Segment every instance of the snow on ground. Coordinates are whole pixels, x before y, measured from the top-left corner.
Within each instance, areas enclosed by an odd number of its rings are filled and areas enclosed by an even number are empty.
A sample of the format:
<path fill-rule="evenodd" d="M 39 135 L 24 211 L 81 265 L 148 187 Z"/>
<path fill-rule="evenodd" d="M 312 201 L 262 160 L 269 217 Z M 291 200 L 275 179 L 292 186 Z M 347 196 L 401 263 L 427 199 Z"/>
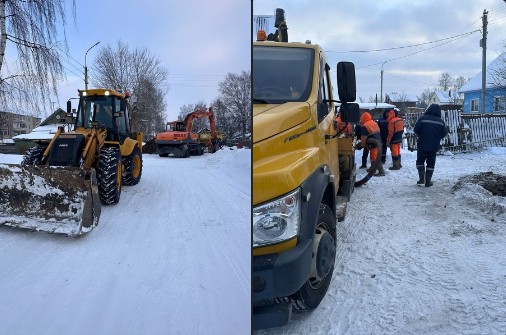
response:
<path fill-rule="evenodd" d="M 99 226 L 89 233 L 77 238 L 10 228 L 0 226 L 0 334 L 249 334 L 251 329 L 250 287 L 251 267 L 251 150 L 226 148 L 216 153 L 182 159 L 144 155 L 143 177 L 138 185 L 123 188 L 120 201 L 117 205 L 103 206 Z M 0 154 L 0 163 L 20 163 L 21 156 Z"/>
<path fill-rule="evenodd" d="M 303 314 L 294 313 L 288 326 L 255 332 L 256 335 L 275 334 L 506 334 L 506 202 L 504 197 L 495 196 L 476 184 L 465 184 L 459 188 L 454 188 L 460 177 L 489 171 L 506 176 L 506 148 L 491 148 L 481 152 L 441 155 L 437 157 L 433 186 L 428 188 L 417 186 L 418 174 L 415 166 L 416 152 L 402 151 L 402 168 L 399 172 L 386 170 L 386 177 L 374 177 L 364 186 L 356 189 L 348 206 L 347 217 L 341 225 L 338 238 L 339 246 L 333 280 L 325 298 L 315 312 Z M 365 175 L 365 170 L 359 170 L 359 179 Z M 360 163 L 361 152 L 357 152 L 356 159 Z M 391 166 L 390 156 L 385 167 Z"/>

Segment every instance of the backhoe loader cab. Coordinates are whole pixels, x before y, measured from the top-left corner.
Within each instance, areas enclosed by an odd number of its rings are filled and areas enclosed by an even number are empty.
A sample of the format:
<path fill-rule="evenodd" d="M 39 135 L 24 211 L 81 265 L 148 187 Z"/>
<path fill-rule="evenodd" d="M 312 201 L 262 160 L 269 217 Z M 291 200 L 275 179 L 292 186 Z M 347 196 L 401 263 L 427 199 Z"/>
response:
<path fill-rule="evenodd" d="M 135 185 L 140 181 L 142 170 L 142 133 L 131 134 L 129 124 L 126 95 L 113 90 L 99 89 L 79 91 L 79 103 L 73 131 L 66 131 L 64 126 L 60 126 L 52 139 L 37 141 L 37 146 L 31 148 L 24 157 L 21 166 L 0 166 L 0 224 L 74 236 L 91 231 L 98 223 L 102 204 L 109 205 L 118 203 L 123 185 Z M 69 99 L 67 103 L 67 115 L 73 114 L 72 105 Z"/>
<path fill-rule="evenodd" d="M 113 93 L 109 90 L 90 90 L 88 91 L 79 91 L 80 97 L 75 126 L 75 129 L 84 128 L 84 129 L 94 127 L 108 129 L 107 140 L 116 141 L 120 141 L 130 136 L 130 130 L 126 99 L 128 95 L 123 96 Z M 70 100 L 67 104 L 67 113 L 71 113 L 72 108 Z"/>

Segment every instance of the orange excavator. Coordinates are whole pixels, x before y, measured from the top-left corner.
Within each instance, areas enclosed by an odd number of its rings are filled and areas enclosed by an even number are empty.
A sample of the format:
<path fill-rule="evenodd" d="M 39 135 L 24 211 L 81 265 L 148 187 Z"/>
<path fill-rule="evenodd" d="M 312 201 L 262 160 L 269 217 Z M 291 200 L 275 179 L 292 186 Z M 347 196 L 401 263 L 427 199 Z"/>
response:
<path fill-rule="evenodd" d="M 156 143 L 157 151 L 160 157 L 167 157 L 170 155 L 177 157 L 188 157 L 191 155 L 202 155 L 204 152 L 204 148 L 199 140 L 198 135 L 192 132 L 193 120 L 197 118 L 209 117 L 211 137 L 206 141 L 205 145 L 209 152 L 213 153 L 217 150 L 216 137 L 217 139 L 214 113 L 211 106 L 210 108 L 198 108 L 193 112 L 188 114 L 183 121 L 175 121 L 167 122 L 165 131 L 157 134 L 155 142 Z"/>

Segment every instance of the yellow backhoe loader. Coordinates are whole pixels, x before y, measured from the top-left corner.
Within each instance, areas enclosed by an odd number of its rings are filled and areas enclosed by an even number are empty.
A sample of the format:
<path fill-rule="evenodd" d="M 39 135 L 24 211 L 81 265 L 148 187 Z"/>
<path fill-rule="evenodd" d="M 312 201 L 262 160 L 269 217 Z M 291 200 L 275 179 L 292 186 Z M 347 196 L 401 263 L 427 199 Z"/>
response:
<path fill-rule="evenodd" d="M 41 140 L 24 155 L 21 165 L 0 164 L 0 225 L 4 225 L 54 233 L 60 233 L 74 236 L 89 232 L 98 224 L 102 204 L 107 205 L 118 203 L 123 185 L 135 185 L 140 181 L 142 170 L 142 133 L 130 133 L 127 105 L 128 94 L 123 94 L 113 90 L 101 89 L 79 90 L 79 104 L 75 118 L 73 131 L 66 131 L 62 125 L 51 140 Z M 74 118 L 70 99 L 67 103 L 67 116 Z M 71 122 L 67 119 L 61 120 L 62 124 Z"/>

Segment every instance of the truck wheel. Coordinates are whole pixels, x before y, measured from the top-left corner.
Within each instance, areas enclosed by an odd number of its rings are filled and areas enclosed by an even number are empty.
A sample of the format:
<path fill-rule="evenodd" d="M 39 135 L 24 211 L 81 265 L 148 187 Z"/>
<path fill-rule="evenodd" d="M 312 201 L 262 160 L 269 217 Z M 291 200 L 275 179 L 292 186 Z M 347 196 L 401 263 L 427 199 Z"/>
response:
<path fill-rule="evenodd" d="M 320 206 L 318 219 L 313 247 L 313 257 L 309 277 L 305 284 L 291 298 L 294 309 L 301 311 L 309 311 L 314 309 L 319 305 L 326 293 L 330 284 L 334 268 L 336 251 L 336 224 L 335 217 L 330 208 L 326 205 L 321 204 Z"/>
<path fill-rule="evenodd" d="M 130 155 L 123 159 L 123 164 L 125 168 L 125 172 L 123 176 L 123 184 L 128 185 L 136 185 L 140 181 L 142 172 L 142 154 L 139 148 L 136 146 Z"/>
<path fill-rule="evenodd" d="M 100 154 L 97 170 L 97 180 L 100 202 L 105 205 L 115 204 L 119 201 L 121 193 L 122 181 L 122 169 L 121 158 L 119 148 L 115 147 L 109 147 L 102 150 Z"/>
<path fill-rule="evenodd" d="M 21 163 L 22 166 L 27 166 L 40 165 L 42 161 L 43 154 L 47 147 L 45 146 L 41 146 L 38 145 L 31 147 L 26 153 Z"/>
<path fill-rule="evenodd" d="M 182 151 L 183 149 L 181 157 L 186 158 L 188 158 L 190 156 L 190 152 L 191 148 L 189 146 L 185 145 L 184 144 Z"/>

